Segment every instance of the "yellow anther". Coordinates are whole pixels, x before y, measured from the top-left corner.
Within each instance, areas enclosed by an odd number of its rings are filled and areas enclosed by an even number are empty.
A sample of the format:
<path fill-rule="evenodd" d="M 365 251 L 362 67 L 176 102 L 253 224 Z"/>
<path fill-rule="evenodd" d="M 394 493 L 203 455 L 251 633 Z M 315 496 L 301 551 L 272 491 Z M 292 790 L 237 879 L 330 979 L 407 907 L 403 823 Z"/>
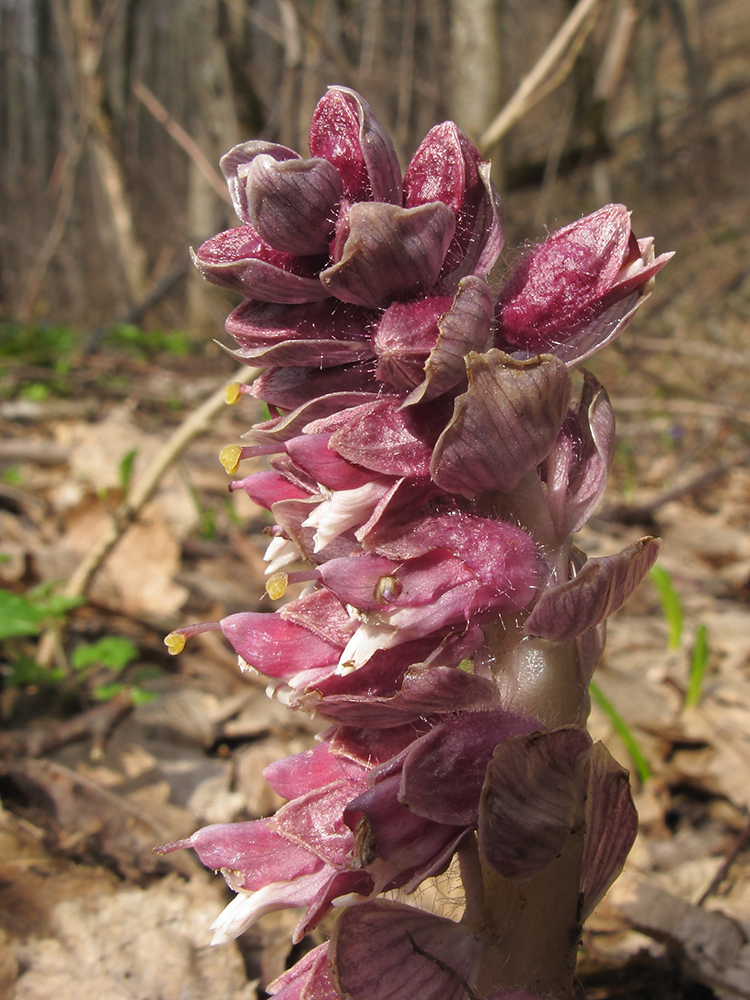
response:
<path fill-rule="evenodd" d="M 266 592 L 272 600 L 277 600 L 284 596 L 288 585 L 288 575 L 283 572 L 279 572 L 270 576 L 266 584 Z"/>
<path fill-rule="evenodd" d="M 219 456 L 220 462 L 228 474 L 233 474 L 237 471 L 242 452 L 240 445 L 230 444 L 223 448 Z"/>
<path fill-rule="evenodd" d="M 176 655 L 182 652 L 185 646 L 186 640 L 185 636 L 183 634 L 176 632 L 172 632 L 165 637 L 164 642 L 167 647 L 170 655 Z"/>
<path fill-rule="evenodd" d="M 460 661 L 458 665 L 458 669 L 468 673 L 473 672 L 474 666 L 472 659 L 465 658 Z"/>
<path fill-rule="evenodd" d="M 225 391 L 225 402 L 229 405 L 234 405 L 239 401 L 241 394 L 241 383 L 237 382 L 233 382 L 226 386 Z"/>

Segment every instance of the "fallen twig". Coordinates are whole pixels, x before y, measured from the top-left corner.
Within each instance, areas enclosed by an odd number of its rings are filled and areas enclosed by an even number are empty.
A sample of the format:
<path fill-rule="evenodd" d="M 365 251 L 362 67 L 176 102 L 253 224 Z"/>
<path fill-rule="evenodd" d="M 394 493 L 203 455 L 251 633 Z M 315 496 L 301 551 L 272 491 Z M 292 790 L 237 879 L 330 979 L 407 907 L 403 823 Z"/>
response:
<path fill-rule="evenodd" d="M 142 509 L 154 493 L 164 473 L 175 461 L 192 439 L 204 430 L 213 417 L 225 404 L 225 389 L 223 384 L 205 400 L 203 404 L 186 418 L 165 443 L 115 513 L 109 527 L 92 547 L 70 578 L 63 591 L 64 596 L 71 598 L 83 596 L 96 572 L 130 526 L 134 523 Z M 44 666 L 51 662 L 56 648 L 58 632 L 55 628 L 44 633 L 40 639 L 37 655 L 38 662 Z M 229 381 L 246 384 L 252 381 L 258 373 L 258 369 L 242 366 Z"/>
<path fill-rule="evenodd" d="M 516 91 L 479 140 L 479 149 L 486 150 L 490 148 L 540 100 L 563 81 L 572 67 L 575 57 L 593 26 L 595 10 L 600 0 L 579 0 L 576 5 L 531 71 L 523 78 Z"/>
<path fill-rule="evenodd" d="M 671 502 L 699 494 L 733 469 L 748 462 L 750 458 L 750 451 L 746 451 L 717 464 L 711 469 L 681 486 L 664 493 L 648 503 L 639 505 L 619 505 L 606 509 L 596 516 L 596 520 L 614 521 L 626 524 L 648 524 L 658 509 Z"/>
<path fill-rule="evenodd" d="M 0 758 L 21 757 L 37 758 L 86 737 L 92 737 L 91 756 L 95 758 L 100 755 L 107 736 L 118 721 L 132 709 L 132 701 L 129 691 L 122 690 L 109 700 L 75 716 L 41 728 L 29 728 L 0 734 Z"/>

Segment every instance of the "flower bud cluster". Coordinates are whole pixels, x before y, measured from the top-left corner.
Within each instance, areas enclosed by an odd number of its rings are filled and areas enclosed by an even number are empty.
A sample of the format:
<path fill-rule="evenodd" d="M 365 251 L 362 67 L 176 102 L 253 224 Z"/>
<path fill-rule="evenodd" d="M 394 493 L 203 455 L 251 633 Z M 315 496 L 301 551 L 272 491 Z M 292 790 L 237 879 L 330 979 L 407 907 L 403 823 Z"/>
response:
<path fill-rule="evenodd" d="M 282 597 L 288 582 L 308 582 L 303 594 L 274 613 L 243 613 L 179 630 L 167 639 L 174 652 L 196 631 L 220 629 L 240 657 L 240 666 L 266 675 L 277 696 L 332 723 L 315 749 L 270 766 L 264 776 L 289 803 L 268 819 L 208 827 L 163 851 L 191 846 L 206 865 L 224 873 L 237 895 L 215 926 L 217 942 L 233 938 L 270 909 L 302 907 L 296 942 L 334 907 L 345 907 L 330 943 L 315 949 L 268 989 L 279 997 L 370 998 L 377 978 L 386 997 L 460 996 L 477 979 L 482 958 L 481 927 L 459 924 L 377 896 L 395 887 L 411 892 L 425 879 L 445 870 L 461 843 L 476 842 L 483 863 L 509 881 L 528 881 L 559 856 L 573 829 L 585 828 L 578 893 L 588 913 L 618 872 L 634 836 L 635 820 L 624 773 L 584 730 L 586 685 L 599 656 L 605 619 L 624 602 L 656 558 L 657 542 L 648 538 L 611 557 L 585 561 L 569 542 L 602 497 L 613 452 L 614 422 L 606 392 L 588 372 L 576 393 L 570 371 L 624 329 L 670 254 L 655 259 L 651 241 L 635 239 L 625 207 L 611 204 L 528 249 L 496 294 L 486 282 L 505 242 L 501 203 L 477 148 L 449 121 L 430 130 L 402 176 L 391 141 L 367 103 L 350 89 L 333 87 L 312 115 L 309 159 L 279 144 L 251 140 L 232 149 L 221 162 L 240 225 L 205 242 L 193 256 L 203 276 L 246 296 L 226 321 L 238 359 L 266 369 L 249 390 L 273 415 L 221 454 L 230 473 L 247 457 L 270 455 L 270 468 L 232 482 L 274 516 L 267 558 L 270 596 Z M 516 988 L 487 994 L 518 1000 L 532 995 Z"/>

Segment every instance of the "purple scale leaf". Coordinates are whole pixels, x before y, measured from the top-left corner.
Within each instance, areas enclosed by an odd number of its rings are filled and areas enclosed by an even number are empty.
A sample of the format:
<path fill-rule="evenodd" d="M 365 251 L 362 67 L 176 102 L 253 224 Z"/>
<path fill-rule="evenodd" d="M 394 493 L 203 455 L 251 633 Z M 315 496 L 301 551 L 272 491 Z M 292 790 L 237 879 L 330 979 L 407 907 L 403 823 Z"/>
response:
<path fill-rule="evenodd" d="M 343 192 L 343 181 L 338 171 L 328 160 L 321 158 L 276 160 L 272 155 L 260 154 L 254 158 L 248 169 L 246 190 L 248 218 L 257 232 L 272 246 L 290 253 L 305 255 L 327 255 L 339 202 Z"/>
<path fill-rule="evenodd" d="M 375 900 L 345 909 L 335 927 L 329 947 L 332 978 L 340 995 L 355 1000 L 454 1000 L 466 1000 L 465 982 L 474 982 L 479 969 L 483 943 L 464 926 L 415 908 L 391 901 Z"/>
<path fill-rule="evenodd" d="M 386 602 L 383 597 L 378 595 L 378 586 L 381 578 L 391 578 L 399 564 L 385 558 L 366 554 L 355 558 L 327 560 L 320 568 L 321 580 L 328 589 L 333 592 L 340 601 L 363 610 L 381 609 Z"/>
<path fill-rule="evenodd" d="M 380 402 L 382 398 L 373 393 L 352 391 L 331 393 L 308 402 L 280 418 L 274 418 L 264 423 L 254 425 L 243 437 L 253 444 L 266 444 L 272 441 L 284 441 L 295 436 L 307 428 L 310 433 L 326 432 L 325 419 L 373 401 Z M 341 421 L 345 422 L 349 417 L 348 412 L 344 412 Z"/>
<path fill-rule="evenodd" d="M 276 143 L 259 140 L 251 140 L 235 146 L 220 159 L 220 167 L 226 179 L 229 191 L 236 214 L 245 223 L 252 222 L 248 213 L 247 189 L 247 176 L 253 161 L 259 155 L 268 155 L 278 162 L 301 159 L 299 154 L 292 149 Z"/>
<path fill-rule="evenodd" d="M 575 727 L 564 727 L 556 730 L 512 737 L 497 746 L 487 769 L 479 811 L 478 837 L 481 853 L 489 864 L 504 877 L 514 881 L 526 881 L 544 868 L 561 853 L 572 831 L 583 821 L 586 765 L 591 749 L 591 739 L 586 730 Z"/>
<path fill-rule="evenodd" d="M 423 365 L 423 379 L 406 398 L 403 405 L 408 406 L 432 400 L 445 392 L 458 386 L 465 386 L 467 377 L 465 357 L 469 352 L 484 352 L 488 342 L 493 309 L 492 294 L 484 281 L 475 277 L 465 277 L 459 284 L 458 291 L 449 310 L 438 319 L 438 337 Z M 377 334 L 374 344 L 377 353 Z"/>
<path fill-rule="evenodd" d="M 501 290 L 498 305 L 498 317 L 504 342 L 535 352 L 549 350 L 582 324 L 605 293 L 611 289 L 626 259 L 631 232 L 630 215 L 624 205 L 612 204 L 553 233 L 542 243 L 532 248 Z"/>
<path fill-rule="evenodd" d="M 364 899 L 378 891 L 372 875 L 365 871 L 338 871 L 333 874 L 328 883 L 312 902 L 307 912 L 296 926 L 292 938 L 292 943 L 297 944 L 308 934 L 330 913 L 335 901 L 340 897 L 358 896 Z M 340 1000 L 337 993 L 334 1000 Z M 320 1000 L 317 996 L 311 1000 Z"/>
<path fill-rule="evenodd" d="M 556 442 L 546 459 L 543 469 L 546 486 L 548 507 L 558 536 L 561 542 L 580 529 L 597 507 L 604 493 L 615 448 L 615 420 L 607 393 L 591 373 L 584 370 L 584 383 L 580 398 L 575 412 L 569 412 Z"/>
<path fill-rule="evenodd" d="M 418 740 L 408 752 L 403 766 L 399 800 L 415 813 L 437 823 L 468 827 L 475 825 L 487 767 L 496 746 L 511 737 L 532 732 L 539 728 L 539 720 L 515 713 L 498 711 L 466 713 L 448 722 L 440 723 L 430 732 Z"/>
<path fill-rule="evenodd" d="M 253 474 L 231 485 L 240 486 L 252 501 L 270 511 L 273 504 L 282 500 L 293 499 L 308 499 L 311 491 L 293 483 L 285 476 L 280 474 L 276 471 L 263 471 Z"/>
<path fill-rule="evenodd" d="M 251 395 L 288 412 L 317 398 L 339 391 L 355 390 L 376 393 L 380 387 L 370 364 L 361 363 L 320 368 L 306 367 L 271 367 L 252 382 Z M 328 351 L 331 341 L 318 341 L 321 350 Z"/>
<path fill-rule="evenodd" d="M 479 274 L 484 277 L 492 268 L 503 244 L 502 213 L 499 196 L 489 178 L 489 164 L 483 164 L 478 150 L 453 122 L 448 121 L 432 128 L 420 145 L 407 169 L 404 180 L 405 204 L 407 208 L 433 201 L 441 201 L 451 208 L 456 218 L 456 230 L 444 262 L 443 273 L 451 275 L 454 288 L 459 278 L 471 274 Z"/>
<path fill-rule="evenodd" d="M 328 299 L 320 302 L 296 305 L 251 301 L 243 302 L 229 314 L 224 328 L 238 343 L 239 351 L 230 353 L 249 364 L 266 365 L 302 366 L 316 368 L 328 368 L 372 357 L 371 334 L 375 320 L 374 314 L 358 307 Z"/>
<path fill-rule="evenodd" d="M 410 746 L 414 739 L 430 729 L 430 723 L 424 720 L 384 731 L 365 728 L 335 727 L 332 731 L 330 743 L 332 752 L 364 764 L 368 770 L 393 758 Z"/>
<path fill-rule="evenodd" d="M 386 309 L 373 339 L 373 349 L 377 359 L 377 376 L 380 380 L 390 382 L 398 392 L 407 392 L 422 382 L 424 375 L 424 366 L 439 337 L 438 321 L 453 306 L 453 299 L 447 296 L 434 296 L 405 303 L 394 303 Z M 461 361 L 462 373 L 464 367 Z"/>
<path fill-rule="evenodd" d="M 329 718 L 338 720 L 352 726 L 366 726 L 371 730 L 387 729 L 403 725 L 408 718 L 418 719 L 430 714 L 413 700 L 411 704 L 400 703 L 400 690 L 408 700 L 412 684 L 416 689 L 415 699 L 426 698 L 433 706 L 438 696 L 429 696 L 429 686 L 435 663 L 445 663 L 452 673 L 464 673 L 453 669 L 456 664 L 484 641 L 484 635 L 479 627 L 471 626 L 464 633 L 432 636 L 408 641 L 394 648 L 378 650 L 361 669 L 344 675 L 329 675 L 303 696 L 301 704 Z M 419 682 L 405 681 L 412 669 L 419 669 L 426 678 Z M 445 703 L 435 711 L 458 710 L 460 704 Z M 394 699 L 399 702 L 394 708 Z"/>
<path fill-rule="evenodd" d="M 544 590 L 526 623 L 525 629 L 528 634 L 535 635 L 558 642 L 572 639 L 604 621 L 622 606 L 641 582 L 656 560 L 660 545 L 659 539 L 647 536 L 615 555 L 588 560 L 574 579 Z"/>
<path fill-rule="evenodd" d="M 384 617 L 388 624 L 396 628 L 398 632 L 396 641 L 420 635 L 425 635 L 462 622 L 468 623 L 472 613 L 478 606 L 477 595 L 481 587 L 476 579 L 472 579 L 467 582 L 459 583 L 442 591 L 437 591 L 430 603 L 413 606 L 397 607 Z"/>
<path fill-rule="evenodd" d="M 360 609 L 373 611 L 409 607 L 422 607 L 437 601 L 440 597 L 463 584 L 477 581 L 474 572 L 460 560 L 444 552 L 434 551 L 402 564 L 383 557 L 366 554 L 354 559 L 329 560 L 320 568 L 321 579 L 341 600 Z"/>
<path fill-rule="evenodd" d="M 375 873 L 379 867 L 375 861 L 385 862 L 385 885 L 393 880 L 403 885 L 408 878 L 408 885 L 415 887 L 425 878 L 441 869 L 458 841 L 466 831 L 461 827 L 434 823 L 419 816 L 398 801 L 400 777 L 397 773 L 387 776 L 352 800 L 344 810 L 344 818 L 355 834 L 355 855 L 359 864 Z"/>
<path fill-rule="evenodd" d="M 444 490 L 471 498 L 490 490 L 508 492 L 516 486 L 525 473 L 539 464 L 550 451 L 565 419 L 570 393 L 570 377 L 562 362 L 550 355 L 541 355 L 529 361 L 518 361 L 496 348 L 484 354 L 470 353 L 466 358 L 469 386 L 467 392 L 456 398 L 453 416 L 435 446 L 431 466 L 432 479 Z"/>
<path fill-rule="evenodd" d="M 272 470 L 280 474 L 291 483 L 306 493 L 308 497 L 320 498 L 320 487 L 316 480 L 295 465 L 289 455 L 284 453 L 274 455 L 269 459 Z M 298 495 L 297 499 L 304 499 Z"/>
<path fill-rule="evenodd" d="M 338 781 L 311 791 L 293 800 L 279 809 L 273 818 L 273 822 L 280 832 L 308 848 L 328 863 L 340 869 L 350 867 L 354 843 L 352 831 L 344 821 L 345 808 L 366 788 L 364 770 L 359 775 L 349 774 Z"/>
<path fill-rule="evenodd" d="M 401 522 L 405 517 L 423 509 L 439 492 L 431 480 L 417 480 L 406 478 L 396 480 L 385 495 L 381 498 L 367 522 L 354 533 L 365 549 L 369 548 L 369 536 L 379 531 L 392 522 Z"/>
<path fill-rule="evenodd" d="M 285 620 L 304 627 L 320 638 L 335 645 L 344 646 L 357 626 L 357 622 L 350 617 L 341 601 L 329 590 L 321 588 L 285 604 L 279 611 L 280 616 Z"/>
<path fill-rule="evenodd" d="M 404 673 L 403 663 L 391 660 L 392 674 L 387 674 L 379 662 L 374 670 L 377 652 L 364 667 L 348 675 L 328 677 L 302 698 L 302 706 L 325 717 L 350 725 L 365 725 L 372 728 L 389 728 L 431 715 L 452 712 L 489 710 L 496 707 L 497 695 L 495 685 L 488 679 L 475 676 L 455 667 L 439 666 L 412 666 Z M 384 652 L 401 653 L 405 645 Z"/>
<path fill-rule="evenodd" d="M 348 231 L 340 260 L 320 273 L 320 281 L 325 293 L 343 301 L 371 308 L 385 307 L 396 298 L 424 294 L 435 285 L 456 225 L 451 209 L 439 201 L 408 209 L 384 203 L 359 202 L 352 205 L 347 218 Z"/>
<path fill-rule="evenodd" d="M 318 103 L 313 113 L 309 135 L 309 145 L 312 157 L 324 157 L 335 166 L 341 176 L 345 195 L 353 201 L 370 200 L 400 205 L 402 201 L 401 173 L 394 147 L 387 133 L 367 102 L 356 92 L 347 87 L 331 87 Z"/>
<path fill-rule="evenodd" d="M 357 466 L 343 458 L 328 444 L 330 435 L 324 434 L 305 434 L 291 439 L 287 444 L 288 453 L 297 467 L 305 472 L 317 482 L 332 490 L 348 490 L 358 488 L 380 477 L 374 477 L 371 471 Z"/>
<path fill-rule="evenodd" d="M 629 211 L 622 205 L 612 204 L 554 233 L 528 253 L 501 291 L 498 302 L 498 344 L 509 350 L 516 348 L 531 354 L 547 351 L 558 355 L 570 366 L 578 363 L 619 334 L 636 308 L 638 298 L 672 255 L 667 253 L 656 261 L 640 259 L 641 248 L 632 235 Z"/>
<path fill-rule="evenodd" d="M 516 525 L 475 515 L 458 512 L 439 516 L 428 516 L 412 521 L 405 531 L 403 523 L 378 533 L 367 546 L 392 559 L 412 559 L 435 549 L 444 549 L 452 553 L 470 567 L 482 583 L 495 591 L 497 597 L 505 596 L 507 603 L 505 610 L 519 610 L 531 600 L 537 584 L 538 558 L 533 538 Z"/>
<path fill-rule="evenodd" d="M 583 897 L 582 920 L 587 918 L 620 873 L 636 837 L 638 820 L 630 789 L 628 772 L 617 763 L 602 743 L 595 743 L 589 758 L 585 815 L 586 826 L 582 867 L 581 890 Z"/>
<path fill-rule="evenodd" d="M 484 190 L 471 217 L 473 224 L 468 239 L 463 260 L 453 272 L 447 274 L 440 283 L 454 288 L 456 281 L 470 274 L 487 279 L 503 248 L 505 241 L 505 228 L 504 211 L 499 193 L 491 179 L 491 163 L 483 162 L 478 165 L 478 173 Z"/>
<path fill-rule="evenodd" d="M 204 278 L 210 282 L 230 289 L 242 295 L 262 301 L 278 303 L 309 303 L 324 299 L 330 294 L 321 284 L 317 276 L 316 259 L 297 256 L 275 249 L 265 242 L 249 224 L 223 232 L 205 242 L 195 251 L 191 251 L 193 263 Z"/>
<path fill-rule="evenodd" d="M 220 345 L 227 353 L 239 363 L 252 367 L 272 366 L 287 367 L 303 367 L 310 369 L 330 368 L 337 365 L 347 365 L 368 359 L 372 356 L 371 346 L 365 342 L 302 338 L 283 341 L 267 347 L 246 347 L 235 349 L 230 349 Z"/>

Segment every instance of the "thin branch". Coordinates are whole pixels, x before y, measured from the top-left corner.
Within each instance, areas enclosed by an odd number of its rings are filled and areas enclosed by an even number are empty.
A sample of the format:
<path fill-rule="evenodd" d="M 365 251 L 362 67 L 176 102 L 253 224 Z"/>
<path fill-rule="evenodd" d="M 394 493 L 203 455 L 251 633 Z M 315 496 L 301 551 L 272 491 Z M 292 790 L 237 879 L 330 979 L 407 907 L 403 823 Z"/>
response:
<path fill-rule="evenodd" d="M 188 416 L 165 443 L 115 514 L 112 524 L 73 573 L 64 591 L 66 597 L 77 597 L 83 595 L 98 568 L 152 496 L 165 472 L 177 459 L 193 438 L 203 431 L 214 416 L 225 404 L 225 387 L 223 382 L 221 387 L 209 396 L 200 407 Z M 247 384 L 255 378 L 260 370 L 242 366 L 231 381 Z"/>
<path fill-rule="evenodd" d="M 69 744 L 87 738 L 92 738 L 92 757 L 96 758 L 100 756 L 107 736 L 118 722 L 132 710 L 133 703 L 130 691 L 126 689 L 119 692 L 107 702 L 95 706 L 84 712 L 41 728 L 31 728 L 0 734 L 0 758 L 21 757 L 41 757 Z"/>
<path fill-rule="evenodd" d="M 595 516 L 596 520 L 629 524 L 649 523 L 660 508 L 669 503 L 690 496 L 697 496 L 715 484 L 720 479 L 734 469 L 750 462 L 750 451 L 745 451 L 717 464 L 711 469 L 682 485 L 660 495 L 650 502 L 642 505 L 619 505 L 605 509 Z"/>
<path fill-rule="evenodd" d="M 231 199 L 224 180 L 214 168 L 200 148 L 182 127 L 172 117 L 151 91 L 139 80 L 132 85 L 133 94 L 138 98 L 157 121 L 164 127 L 167 132 L 181 147 L 187 154 L 200 172 L 223 201 L 231 204 Z"/>
<path fill-rule="evenodd" d="M 355 70 L 345 56 L 339 46 L 335 45 L 316 25 L 305 5 L 299 0 L 288 0 L 299 20 L 332 62 L 343 83 L 355 89 L 358 89 L 358 76 Z"/>
<path fill-rule="evenodd" d="M 213 417 L 225 404 L 225 382 L 222 386 L 210 395 L 199 408 L 191 413 L 180 425 L 166 442 L 115 513 L 109 526 L 92 547 L 71 576 L 63 591 L 66 597 L 73 598 L 85 595 L 92 578 L 127 530 L 136 520 L 142 509 L 154 493 L 163 475 L 184 450 L 193 438 L 203 431 Z M 37 652 L 37 661 L 43 666 L 50 664 L 58 649 L 58 630 L 50 629 L 41 636 Z M 235 372 L 232 381 L 244 384 L 251 382 L 259 373 L 259 369 L 243 366 Z"/>
<path fill-rule="evenodd" d="M 580 47 L 593 26 L 594 16 L 599 0 L 580 0 L 574 8 L 532 70 L 524 77 L 515 93 L 481 137 L 478 145 L 483 151 L 494 145 L 525 113 L 554 87 L 559 85 L 567 74 L 558 72 L 561 63 L 566 66 L 573 64 L 566 59 L 571 47 L 576 48 Z"/>
<path fill-rule="evenodd" d="M 738 858 L 739 854 L 747 848 L 750 843 L 750 819 L 748 821 L 732 846 L 726 853 L 723 861 L 711 882 L 697 901 L 696 905 L 702 907 L 710 896 L 714 895 L 726 878 L 732 866 Z"/>

